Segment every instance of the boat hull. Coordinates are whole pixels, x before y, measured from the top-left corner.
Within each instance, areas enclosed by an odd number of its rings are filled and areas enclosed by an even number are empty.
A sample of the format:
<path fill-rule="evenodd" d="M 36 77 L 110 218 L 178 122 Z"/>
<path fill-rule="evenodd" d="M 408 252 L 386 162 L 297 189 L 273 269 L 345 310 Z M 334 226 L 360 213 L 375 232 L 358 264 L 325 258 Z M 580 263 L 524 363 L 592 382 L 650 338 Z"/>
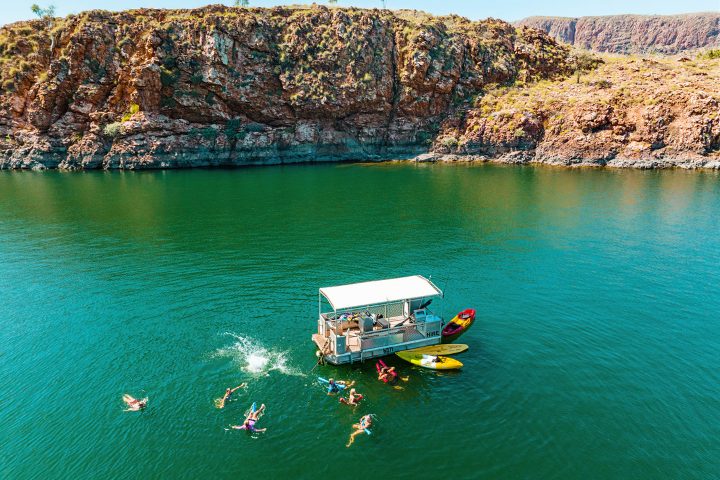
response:
<path fill-rule="evenodd" d="M 439 345 L 441 338 L 439 334 L 438 335 L 411 341 L 399 344 L 396 344 L 358 351 L 347 351 L 342 354 L 338 354 L 328 353 L 322 355 L 325 362 L 335 365 L 351 364 L 379 358 L 390 355 L 397 352 L 422 347 Z M 312 334 L 312 340 L 320 351 L 325 344 L 325 338 L 318 334 Z"/>

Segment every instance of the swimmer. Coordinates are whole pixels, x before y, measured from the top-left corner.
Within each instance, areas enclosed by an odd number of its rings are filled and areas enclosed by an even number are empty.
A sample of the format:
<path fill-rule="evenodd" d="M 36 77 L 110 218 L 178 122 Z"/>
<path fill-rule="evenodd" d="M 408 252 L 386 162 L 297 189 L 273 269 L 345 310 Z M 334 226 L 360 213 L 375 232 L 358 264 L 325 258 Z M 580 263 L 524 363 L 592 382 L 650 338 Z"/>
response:
<path fill-rule="evenodd" d="M 236 390 L 247 387 L 247 383 L 243 383 L 238 386 L 234 388 L 227 388 L 225 393 L 223 397 L 220 399 L 216 400 L 216 406 L 221 409 L 224 408 L 226 402 Z"/>
<path fill-rule="evenodd" d="M 358 423 L 352 425 L 355 430 L 350 434 L 349 441 L 346 445 L 348 448 L 354 441 L 356 436 L 363 433 L 368 433 L 370 428 L 372 427 L 372 416 L 370 414 L 363 416 Z"/>
<path fill-rule="evenodd" d="M 263 403 L 258 410 L 254 411 L 250 411 L 242 425 L 237 425 L 230 427 L 234 429 L 245 430 L 252 433 L 258 432 L 262 432 L 266 431 L 266 428 L 260 429 L 255 428 L 255 423 L 259 420 L 259 416 L 264 412 L 265 406 Z"/>
<path fill-rule="evenodd" d="M 353 388 L 351 388 L 347 399 L 343 398 L 340 398 L 339 401 L 350 406 L 357 406 L 362 399 L 363 399 L 363 395 L 355 392 L 357 391 Z"/>
<path fill-rule="evenodd" d="M 348 387 L 351 387 L 356 383 L 353 381 L 349 383 L 345 381 L 340 380 L 336 381 L 332 378 L 328 378 L 328 395 L 338 393 Z"/>
<path fill-rule="evenodd" d="M 395 383 L 398 378 L 406 382 L 409 380 L 409 376 L 404 377 L 400 377 L 396 371 L 394 366 L 392 367 L 382 367 L 378 373 L 378 380 L 382 381 L 385 383 Z"/>
<path fill-rule="evenodd" d="M 136 399 L 128 394 L 123 394 L 123 400 L 129 407 L 123 411 L 139 411 L 143 409 L 147 406 L 147 398 L 140 400 Z"/>

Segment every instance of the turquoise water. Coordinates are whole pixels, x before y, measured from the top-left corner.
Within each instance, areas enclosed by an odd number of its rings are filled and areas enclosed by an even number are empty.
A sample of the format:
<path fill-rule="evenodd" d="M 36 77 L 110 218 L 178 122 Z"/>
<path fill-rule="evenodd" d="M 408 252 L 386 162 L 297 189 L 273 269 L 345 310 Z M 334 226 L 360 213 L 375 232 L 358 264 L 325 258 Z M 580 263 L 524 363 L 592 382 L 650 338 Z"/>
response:
<path fill-rule="evenodd" d="M 715 173 L 672 171 L 561 170 L 546 168 L 381 164 L 127 173 L 0 172 L 0 477 L 5 478 L 386 478 L 555 478 L 710 479 L 720 472 L 720 288 L 720 177 Z M 416 368 L 389 357 L 411 380 L 399 391 L 375 381 L 373 366 L 313 368 L 317 287 L 411 274 L 431 275 L 447 296 L 435 309 L 448 317 L 467 306 L 478 309 L 477 323 L 462 339 L 471 349 L 456 357 L 465 364 L 463 371 L 445 374 Z M 316 374 L 356 380 L 367 401 L 353 412 L 314 384 Z M 268 404 L 260 436 L 227 430 L 254 400 Z M 367 412 L 377 415 L 375 431 L 345 448 L 352 423 Z M 150 397 L 144 413 L 123 413 L 122 394 Z M 222 411 L 214 408 L 213 400 L 239 382 L 249 382 Z"/>

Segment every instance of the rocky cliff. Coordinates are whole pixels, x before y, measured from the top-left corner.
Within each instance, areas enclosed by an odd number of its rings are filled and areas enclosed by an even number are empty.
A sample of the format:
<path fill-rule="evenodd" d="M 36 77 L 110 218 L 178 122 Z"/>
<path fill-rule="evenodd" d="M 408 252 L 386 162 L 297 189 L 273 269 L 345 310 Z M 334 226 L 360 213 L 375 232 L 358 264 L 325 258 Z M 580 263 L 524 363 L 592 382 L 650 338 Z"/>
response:
<path fill-rule="evenodd" d="M 694 14 L 659 16 L 626 15 L 571 18 L 565 17 L 530 17 L 515 23 L 519 26 L 528 26 L 543 30 L 556 40 L 582 48 L 601 52 L 624 53 L 651 53 L 674 54 L 689 50 L 720 47 L 720 13 L 696 13 Z"/>
<path fill-rule="evenodd" d="M 718 151 L 717 61 L 668 66 L 667 73 L 693 68 L 682 75 L 691 85 L 657 98 L 654 108 L 627 107 L 627 132 L 616 131 L 616 118 L 624 109 L 613 99 L 598 113 L 593 105 L 594 90 L 616 91 L 585 81 L 573 84 L 572 71 L 596 64 L 576 56 L 542 32 L 492 19 L 475 23 L 460 17 L 434 17 L 417 12 L 314 7 L 300 8 L 247 9 L 213 6 L 192 10 L 138 10 L 116 13 L 92 11 L 51 21 L 20 22 L 0 28 L 0 168 L 162 168 L 404 158 L 428 151 L 479 158 L 493 154 L 506 161 L 561 161 L 572 164 L 576 155 L 589 162 L 603 163 L 628 151 L 621 145 L 649 145 L 649 150 L 628 156 L 630 166 L 634 159 L 663 158 L 664 166 L 694 158 L 692 166 L 713 166 Z M 636 92 L 631 84 L 613 97 L 654 98 L 654 86 L 666 80 L 666 70 L 631 67 L 620 75 L 641 79 Z M 547 86 L 559 100 L 532 109 L 511 106 L 517 95 L 534 95 L 537 84 Z M 552 108 L 562 108 L 564 118 L 580 118 L 577 123 L 563 123 L 556 138 Z M 609 154 L 594 142 L 606 142 L 606 129 L 619 136 Z M 585 115 L 599 115 L 586 132 Z M 576 102 L 571 95 L 587 95 L 587 101 Z M 684 143 L 673 140 L 676 135 L 690 139 Z"/>
<path fill-rule="evenodd" d="M 49 22 L 20 22 L 0 29 L 0 166 L 7 168 L 124 168 L 202 166 L 399 157 L 427 150 L 445 118 L 466 108 L 487 84 L 561 77 L 569 72 L 568 50 L 534 29 L 517 29 L 502 21 L 472 22 L 460 17 L 437 18 L 416 12 L 309 7 L 301 8 L 246 9 L 212 6 L 194 10 L 139 10 L 116 13 L 93 11 Z"/>
<path fill-rule="evenodd" d="M 543 81 L 524 86 L 502 87 L 487 92 L 463 118 L 453 122 L 446 121 L 434 145 L 435 154 L 423 158 L 448 160 L 475 159 L 514 163 L 536 162 L 563 165 L 597 165 L 622 167 L 657 168 L 677 166 L 687 168 L 720 168 L 720 59 L 638 59 L 618 57 L 605 57 L 605 62 L 597 68 L 561 81 Z"/>

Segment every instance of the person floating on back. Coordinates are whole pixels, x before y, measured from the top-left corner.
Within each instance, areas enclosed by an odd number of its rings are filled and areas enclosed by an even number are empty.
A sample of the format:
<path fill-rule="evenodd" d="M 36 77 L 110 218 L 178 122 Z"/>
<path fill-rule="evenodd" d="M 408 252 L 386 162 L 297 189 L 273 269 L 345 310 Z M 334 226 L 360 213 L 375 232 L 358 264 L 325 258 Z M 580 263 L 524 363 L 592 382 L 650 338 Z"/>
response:
<path fill-rule="evenodd" d="M 351 387 L 356 383 L 353 381 L 349 383 L 345 381 L 340 380 L 336 381 L 332 378 L 329 378 L 327 387 L 328 391 L 328 395 L 338 393 L 348 387 Z"/>
<path fill-rule="evenodd" d="M 220 409 L 224 408 L 226 401 L 230 399 L 231 395 L 238 389 L 247 387 L 247 383 L 243 383 L 234 388 L 227 388 L 224 396 L 220 399 L 216 399 L 216 407 Z"/>
<path fill-rule="evenodd" d="M 251 433 L 260 432 L 266 431 L 266 428 L 260 429 L 255 428 L 255 424 L 259 419 L 260 415 L 264 413 L 265 405 L 263 404 L 256 411 L 253 407 L 251 409 L 242 425 L 237 425 L 230 427 L 234 429 L 245 430 Z"/>
<path fill-rule="evenodd" d="M 342 403 L 346 404 L 350 406 L 354 406 L 358 405 L 361 400 L 363 399 L 363 395 L 355 392 L 357 391 L 353 388 L 351 388 L 347 399 L 342 397 L 338 400 Z"/>
<path fill-rule="evenodd" d="M 350 435 L 348 443 L 346 445 L 348 448 L 354 441 L 356 436 L 360 434 L 365 433 L 370 434 L 370 430 L 369 430 L 372 426 L 372 416 L 369 414 L 362 417 L 357 424 L 353 424 L 354 431 Z"/>
<path fill-rule="evenodd" d="M 128 394 L 123 394 L 123 401 L 127 404 L 128 408 L 123 411 L 139 411 L 143 409 L 147 406 L 148 399 L 146 398 L 140 400 L 135 398 Z"/>

